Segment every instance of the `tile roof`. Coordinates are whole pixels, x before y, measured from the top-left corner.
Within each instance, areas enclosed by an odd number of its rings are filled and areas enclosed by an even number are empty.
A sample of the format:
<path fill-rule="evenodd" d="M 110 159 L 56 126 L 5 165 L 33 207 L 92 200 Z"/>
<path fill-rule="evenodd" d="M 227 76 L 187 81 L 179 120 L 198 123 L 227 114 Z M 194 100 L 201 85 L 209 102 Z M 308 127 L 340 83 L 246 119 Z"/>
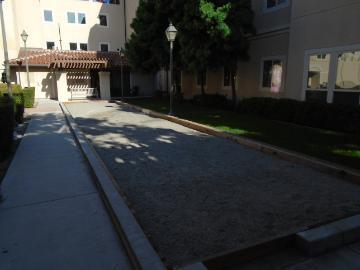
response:
<path fill-rule="evenodd" d="M 29 48 L 28 51 L 28 58 L 29 66 L 46 66 L 49 68 L 79 69 L 94 69 L 116 67 L 120 67 L 122 63 L 123 65 L 127 65 L 127 61 L 124 56 L 121 60 L 119 53 L 115 52 L 82 51 L 71 51 L 49 50 Z M 18 57 L 15 59 L 10 60 L 10 66 L 25 66 L 25 52 L 24 48 L 21 48 Z"/>

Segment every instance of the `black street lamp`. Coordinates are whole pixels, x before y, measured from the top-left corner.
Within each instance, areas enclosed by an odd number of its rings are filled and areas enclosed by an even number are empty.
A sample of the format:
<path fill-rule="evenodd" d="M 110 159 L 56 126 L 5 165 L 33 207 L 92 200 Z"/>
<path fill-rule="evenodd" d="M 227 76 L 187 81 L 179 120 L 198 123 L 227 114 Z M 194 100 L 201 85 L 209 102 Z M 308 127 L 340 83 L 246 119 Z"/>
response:
<path fill-rule="evenodd" d="M 27 76 L 27 83 L 28 87 L 30 87 L 29 70 L 28 58 L 27 43 L 26 44 L 28 37 L 28 35 L 24 29 L 21 35 L 21 37 L 24 43 L 25 55 L 26 70 Z"/>
<path fill-rule="evenodd" d="M 173 65 L 173 44 L 176 38 L 177 34 L 177 30 L 170 21 L 170 24 L 168 28 L 167 28 L 165 32 L 167 38 L 170 43 L 170 81 L 171 85 L 170 90 L 170 108 L 169 115 L 173 115 L 173 104 L 174 92 Z"/>
<path fill-rule="evenodd" d="M 124 101 L 124 85 L 123 72 L 124 60 L 125 52 L 123 48 L 124 47 L 121 47 L 120 52 L 121 68 L 121 100 Z"/>

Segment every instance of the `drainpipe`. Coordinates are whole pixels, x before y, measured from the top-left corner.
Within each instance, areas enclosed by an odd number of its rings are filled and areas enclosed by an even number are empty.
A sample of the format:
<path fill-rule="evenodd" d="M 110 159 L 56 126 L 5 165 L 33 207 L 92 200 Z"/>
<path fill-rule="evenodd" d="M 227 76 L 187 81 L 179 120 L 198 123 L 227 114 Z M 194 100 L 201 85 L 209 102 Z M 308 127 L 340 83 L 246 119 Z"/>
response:
<path fill-rule="evenodd" d="M 124 40 L 126 44 L 127 40 L 127 20 L 126 5 L 126 0 L 122 1 L 124 2 L 124 6 L 123 4 L 124 10 L 124 32 L 125 38 Z"/>

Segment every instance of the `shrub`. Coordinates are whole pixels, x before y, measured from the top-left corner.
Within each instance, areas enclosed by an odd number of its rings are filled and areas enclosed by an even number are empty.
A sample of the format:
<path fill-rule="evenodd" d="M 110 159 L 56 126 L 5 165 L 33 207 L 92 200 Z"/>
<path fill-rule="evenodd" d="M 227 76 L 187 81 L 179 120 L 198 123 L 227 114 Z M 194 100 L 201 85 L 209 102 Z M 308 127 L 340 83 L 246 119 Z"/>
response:
<path fill-rule="evenodd" d="M 227 100 L 226 96 L 218 94 L 207 94 L 203 95 L 198 95 L 194 96 L 192 102 L 197 105 L 200 105 L 213 108 L 220 109 L 228 109 L 230 106 L 230 102 Z"/>
<path fill-rule="evenodd" d="M 23 122 L 24 108 L 24 98 L 23 91 L 20 85 L 13 84 L 12 87 L 13 101 L 15 117 L 16 122 L 21 123 Z M 7 85 L 5 84 L 0 84 L 0 96 L 5 96 L 3 95 L 7 94 Z"/>
<path fill-rule="evenodd" d="M 239 103 L 239 112 L 261 116 L 270 119 L 277 120 L 319 128 L 320 128 L 351 133 L 360 135 L 360 106 L 355 107 L 351 107 L 343 105 L 317 103 L 311 102 L 305 102 L 288 99 L 258 98 L 248 98 L 250 99 L 245 99 Z"/>
<path fill-rule="evenodd" d="M 2 160 L 6 158 L 10 153 L 12 147 L 13 139 L 14 128 L 15 124 L 14 119 L 14 109 L 13 100 L 10 98 L 6 96 L 0 96 L 0 160 Z"/>
<path fill-rule="evenodd" d="M 28 87 L 30 88 L 25 88 L 23 91 L 24 100 L 24 104 L 25 108 L 30 108 L 34 107 L 35 99 L 35 88 L 33 87 Z"/>

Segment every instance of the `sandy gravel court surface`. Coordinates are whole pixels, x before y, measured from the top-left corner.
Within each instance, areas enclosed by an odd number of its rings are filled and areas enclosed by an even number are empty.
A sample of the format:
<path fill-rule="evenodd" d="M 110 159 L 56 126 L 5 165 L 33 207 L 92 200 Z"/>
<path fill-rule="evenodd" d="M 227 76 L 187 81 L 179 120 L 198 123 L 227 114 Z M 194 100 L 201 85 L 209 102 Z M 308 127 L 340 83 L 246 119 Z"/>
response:
<path fill-rule="evenodd" d="M 136 213 L 136 217 L 155 247 L 168 264 L 175 266 L 184 264 L 223 252 L 241 248 L 302 230 L 307 227 L 360 213 L 360 186 L 347 182 L 300 165 L 290 163 L 220 138 L 212 137 L 164 120 L 150 117 L 115 104 L 103 102 L 66 104 L 70 111 L 112 173 L 127 196 Z"/>

